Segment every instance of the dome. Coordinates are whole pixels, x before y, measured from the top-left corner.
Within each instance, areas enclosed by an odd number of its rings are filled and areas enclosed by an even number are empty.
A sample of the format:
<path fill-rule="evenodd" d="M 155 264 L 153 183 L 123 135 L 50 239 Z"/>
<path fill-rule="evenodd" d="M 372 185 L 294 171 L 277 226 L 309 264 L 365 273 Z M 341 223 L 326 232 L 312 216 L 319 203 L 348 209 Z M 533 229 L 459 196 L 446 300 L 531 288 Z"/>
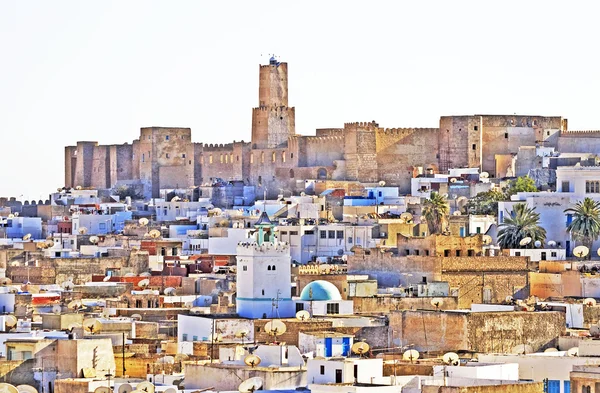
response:
<path fill-rule="evenodd" d="M 342 300 L 340 293 L 336 286 L 330 282 L 321 280 L 311 282 L 304 287 L 301 293 L 300 298 L 301 300 L 306 301 L 314 300 L 318 301 L 337 300 Z"/>

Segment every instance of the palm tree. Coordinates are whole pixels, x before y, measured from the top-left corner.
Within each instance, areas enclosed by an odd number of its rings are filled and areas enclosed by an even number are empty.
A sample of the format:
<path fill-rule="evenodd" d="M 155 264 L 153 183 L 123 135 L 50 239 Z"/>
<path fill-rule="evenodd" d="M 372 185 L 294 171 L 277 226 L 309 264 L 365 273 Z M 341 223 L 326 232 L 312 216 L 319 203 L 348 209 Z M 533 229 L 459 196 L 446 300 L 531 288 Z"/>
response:
<path fill-rule="evenodd" d="M 426 199 L 423 204 L 422 215 L 427 222 L 429 231 L 432 234 L 441 232 L 449 214 L 449 206 L 445 197 L 436 192 L 432 192 L 429 199 Z"/>
<path fill-rule="evenodd" d="M 592 200 L 593 199 L 587 197 L 582 201 L 577 202 L 574 207 L 564 210 L 565 213 L 573 215 L 573 220 L 567 225 L 567 230 L 572 236 L 574 240 L 578 240 L 582 242 L 582 244 L 590 249 L 594 241 L 597 240 L 600 235 L 600 202 Z M 591 253 L 588 253 L 588 258 L 591 258 Z"/>
<path fill-rule="evenodd" d="M 499 226 L 498 238 L 500 246 L 505 249 L 510 248 L 521 248 L 520 243 L 522 239 L 528 237 L 532 239 L 531 242 L 539 241 L 544 242 L 546 237 L 546 230 L 539 225 L 539 213 L 535 212 L 535 208 L 529 208 L 525 203 L 514 204 L 512 212 L 506 211 L 508 217 Z"/>

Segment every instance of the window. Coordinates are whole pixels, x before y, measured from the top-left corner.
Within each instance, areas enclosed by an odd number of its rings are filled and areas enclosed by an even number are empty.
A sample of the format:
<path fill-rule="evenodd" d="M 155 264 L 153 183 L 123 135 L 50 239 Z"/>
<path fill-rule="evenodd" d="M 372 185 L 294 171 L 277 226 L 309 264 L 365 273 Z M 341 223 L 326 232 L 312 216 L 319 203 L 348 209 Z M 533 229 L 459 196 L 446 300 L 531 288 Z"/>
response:
<path fill-rule="evenodd" d="M 247 271 L 247 265 L 244 265 L 242 269 L 243 271 Z"/>
<path fill-rule="evenodd" d="M 198 336 L 194 335 L 193 337 L 193 341 L 198 341 Z"/>
<path fill-rule="evenodd" d="M 474 131 L 478 131 L 478 126 L 474 126 Z"/>
<path fill-rule="evenodd" d="M 168 135 L 167 136 L 166 134 L 165 139 L 167 142 L 170 138 L 170 136 Z"/>
<path fill-rule="evenodd" d="M 145 153 L 143 153 L 142 156 L 142 162 L 145 162 Z"/>
<path fill-rule="evenodd" d="M 166 158 L 170 158 L 170 157 L 169 153 L 166 153 Z"/>
<path fill-rule="evenodd" d="M 294 158 L 294 154 L 292 152 L 290 155 L 291 160 L 292 159 Z"/>
<path fill-rule="evenodd" d="M 455 253 L 456 257 L 460 257 L 461 255 L 461 250 L 456 250 Z"/>
<path fill-rule="evenodd" d="M 298 235 L 298 231 L 290 231 L 290 235 Z"/>
<path fill-rule="evenodd" d="M 188 334 L 184 333 L 182 335 L 182 341 L 188 341 Z"/>
<path fill-rule="evenodd" d="M 320 230 L 320 237 L 321 239 L 325 239 L 327 236 L 327 235 L 326 231 L 322 230 L 321 232 Z"/>
<path fill-rule="evenodd" d="M 274 152 L 272 152 L 272 162 L 275 162 L 276 160 L 276 153 Z"/>
<path fill-rule="evenodd" d="M 325 374 L 325 367 L 326 366 L 322 365 L 320 367 L 320 374 L 323 375 Z"/>
<path fill-rule="evenodd" d="M 557 252 L 553 251 L 551 253 L 551 257 L 557 257 Z"/>
<path fill-rule="evenodd" d="M 99 223 L 99 230 L 106 230 L 106 223 Z"/>
<path fill-rule="evenodd" d="M 343 239 L 344 237 L 344 232 L 340 230 L 339 229 L 336 233 L 337 240 L 338 239 Z"/>
<path fill-rule="evenodd" d="M 250 162 L 251 164 L 254 163 L 254 156 L 252 153 L 250 156 Z"/>
<path fill-rule="evenodd" d="M 448 249 L 444 250 L 444 257 L 449 257 L 450 255 L 450 250 L 446 250 Z"/>
<path fill-rule="evenodd" d="M 181 156 L 183 156 L 181 157 L 185 159 L 186 158 L 186 154 L 184 153 L 183 152 Z"/>
<path fill-rule="evenodd" d="M 276 266 L 274 265 L 273 265 L 271 270 L 274 271 L 276 270 Z"/>
<path fill-rule="evenodd" d="M 472 150 L 476 150 L 476 144 L 472 144 Z"/>
<path fill-rule="evenodd" d="M 518 252 L 515 252 L 515 256 L 521 256 L 521 252 L 520 251 L 516 251 Z"/>
<path fill-rule="evenodd" d="M 550 131 L 547 131 L 547 136 L 550 136 Z"/>
<path fill-rule="evenodd" d="M 189 165 L 193 164 L 192 163 L 191 159 L 190 161 L 189 159 Z"/>
<path fill-rule="evenodd" d="M 267 270 L 270 271 L 271 271 L 271 265 L 268 265 L 268 266 Z"/>
<path fill-rule="evenodd" d="M 286 155 L 285 151 L 283 152 L 282 153 L 282 157 L 281 155 L 282 161 L 282 162 L 286 162 Z"/>
<path fill-rule="evenodd" d="M 209 163 L 212 164 L 213 162 L 213 157 L 212 153 L 209 157 Z"/>
<path fill-rule="evenodd" d="M 414 255 L 419 256 L 420 251 L 418 249 L 414 251 Z"/>
<path fill-rule="evenodd" d="M 425 255 L 427 256 L 431 255 L 430 254 L 429 250 L 425 250 Z"/>
<path fill-rule="evenodd" d="M 508 139 L 508 133 L 505 133 L 504 135 L 505 139 Z"/>
<path fill-rule="evenodd" d="M 468 251 L 468 256 L 470 257 L 474 256 L 474 250 L 470 249 Z"/>
<path fill-rule="evenodd" d="M 328 303 L 327 306 L 327 314 L 339 314 L 339 303 Z"/>
<path fill-rule="evenodd" d="M 483 303 L 491 303 L 492 299 L 492 293 L 491 288 L 486 287 L 486 288 L 483 289 Z"/>
<path fill-rule="evenodd" d="M 224 161 L 223 154 L 220 154 L 220 163 L 223 163 Z"/>
<path fill-rule="evenodd" d="M 236 162 L 239 162 L 239 155 L 237 155 L 236 158 Z"/>
<path fill-rule="evenodd" d="M 335 237 L 335 231 L 333 230 L 329 230 L 328 233 L 328 238 L 330 239 L 334 239 Z"/>
<path fill-rule="evenodd" d="M 263 296 L 264 294 L 265 296 L 265 291 L 263 288 L 261 292 Z"/>
<path fill-rule="evenodd" d="M 314 235 L 314 231 L 312 230 L 307 230 L 303 233 L 306 235 Z"/>
<path fill-rule="evenodd" d="M 600 181 L 586 181 L 586 193 L 600 193 Z"/>
<path fill-rule="evenodd" d="M 353 240 L 351 236 L 349 236 L 347 242 L 350 244 L 354 243 L 353 242 Z"/>
<path fill-rule="evenodd" d="M 410 250 L 409 249 L 405 249 L 405 255 L 408 255 L 406 256 L 410 255 Z"/>

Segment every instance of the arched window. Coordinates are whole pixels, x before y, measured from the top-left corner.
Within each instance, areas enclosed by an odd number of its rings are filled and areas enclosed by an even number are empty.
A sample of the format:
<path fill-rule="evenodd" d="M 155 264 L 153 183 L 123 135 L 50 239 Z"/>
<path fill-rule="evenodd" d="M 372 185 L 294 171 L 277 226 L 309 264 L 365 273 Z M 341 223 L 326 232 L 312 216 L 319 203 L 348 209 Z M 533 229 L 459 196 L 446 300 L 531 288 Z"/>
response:
<path fill-rule="evenodd" d="M 292 152 L 290 155 L 291 160 L 292 159 L 294 158 L 294 154 Z"/>
<path fill-rule="evenodd" d="M 326 179 L 327 179 L 327 170 L 324 168 L 320 168 L 317 173 L 317 178 L 321 180 Z"/>
<path fill-rule="evenodd" d="M 258 178 L 258 185 L 261 186 L 262 186 L 262 176 L 259 175 Z"/>
<path fill-rule="evenodd" d="M 281 156 L 282 158 L 282 162 L 284 162 L 285 164 L 286 160 L 286 152 L 284 151 Z"/>
<path fill-rule="evenodd" d="M 220 154 L 220 163 L 224 163 L 222 162 L 224 161 L 223 154 Z"/>
<path fill-rule="evenodd" d="M 276 266 L 274 264 L 272 267 L 273 272 L 274 271 L 276 270 Z"/>
<path fill-rule="evenodd" d="M 289 177 L 292 179 L 295 177 L 294 170 L 292 169 L 290 169 L 289 173 Z"/>
<path fill-rule="evenodd" d="M 272 162 L 275 162 L 276 160 L 276 153 L 274 152 L 272 152 Z"/>
<path fill-rule="evenodd" d="M 227 154 L 225 154 L 225 163 L 228 163 L 229 159 Z"/>
<path fill-rule="evenodd" d="M 268 269 L 266 270 L 270 271 L 271 269 L 271 265 L 268 265 Z"/>
<path fill-rule="evenodd" d="M 212 153 L 209 157 L 209 164 L 212 164 L 213 162 L 213 157 Z"/>
<path fill-rule="evenodd" d="M 254 156 L 252 153 L 250 156 L 250 162 L 251 164 L 254 163 Z"/>

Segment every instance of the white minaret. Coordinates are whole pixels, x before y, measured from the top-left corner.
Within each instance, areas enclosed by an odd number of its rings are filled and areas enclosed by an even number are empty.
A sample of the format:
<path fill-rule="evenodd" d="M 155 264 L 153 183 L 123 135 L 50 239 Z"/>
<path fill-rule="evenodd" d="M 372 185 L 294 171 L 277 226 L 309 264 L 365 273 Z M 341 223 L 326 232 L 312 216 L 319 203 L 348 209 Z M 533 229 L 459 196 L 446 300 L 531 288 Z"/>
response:
<path fill-rule="evenodd" d="M 264 318 L 286 318 L 295 316 L 295 306 L 291 298 L 291 260 L 289 244 L 278 242 L 274 235 L 274 225 L 264 211 L 255 226 L 257 230 L 253 239 L 237 244 L 237 283 L 236 310 L 239 316 L 253 319 Z"/>

